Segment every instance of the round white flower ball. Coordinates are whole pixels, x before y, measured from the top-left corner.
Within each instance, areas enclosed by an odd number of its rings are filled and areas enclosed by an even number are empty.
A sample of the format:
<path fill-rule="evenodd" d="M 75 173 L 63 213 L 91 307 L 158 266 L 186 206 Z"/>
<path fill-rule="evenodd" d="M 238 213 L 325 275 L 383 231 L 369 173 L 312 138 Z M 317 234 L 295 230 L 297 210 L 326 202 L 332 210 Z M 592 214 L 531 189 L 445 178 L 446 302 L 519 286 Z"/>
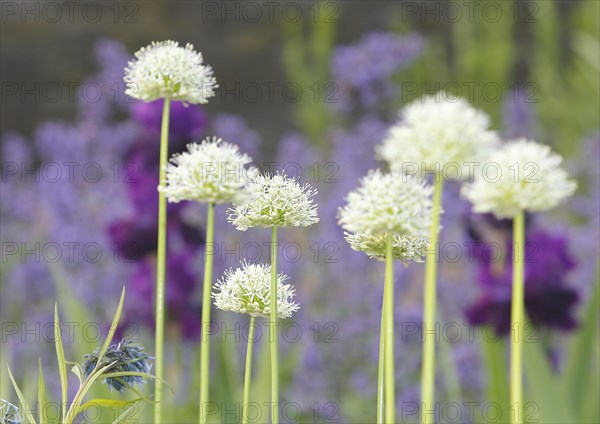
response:
<path fill-rule="evenodd" d="M 427 247 L 428 242 L 428 238 L 416 238 L 409 236 L 402 236 L 393 234 L 393 258 L 401 261 L 407 263 L 411 261 L 418 262 L 423 262 Z M 384 261 L 386 253 L 386 235 L 371 235 L 364 233 L 349 233 L 345 232 L 345 239 L 350 245 L 352 249 L 363 252 L 370 257 L 380 261 Z"/>
<path fill-rule="evenodd" d="M 176 41 L 154 42 L 135 53 L 136 59 L 129 62 L 125 70 L 124 80 L 126 84 L 125 92 L 128 96 L 146 102 L 150 102 L 161 98 L 179 101 L 191 104 L 198 104 L 207 103 L 209 98 L 214 96 L 214 90 L 217 86 L 211 67 L 203 64 L 203 58 L 201 53 L 195 51 L 192 44 L 188 44 L 184 47 L 180 47 Z"/>
<path fill-rule="evenodd" d="M 354 234 L 363 233 L 374 236 L 380 236 L 390 232 L 399 236 L 407 236 L 414 239 L 422 239 L 428 237 L 431 222 L 432 194 L 433 188 L 414 176 L 392 173 L 384 173 L 379 170 L 373 170 L 361 179 L 359 187 L 347 195 L 345 206 L 339 209 L 339 224 L 347 231 Z"/>
<path fill-rule="evenodd" d="M 281 174 L 274 175 L 260 175 L 249 182 L 244 191 L 244 200 L 228 210 L 228 219 L 239 230 L 244 231 L 252 227 L 276 227 L 309 226 L 318 222 L 317 206 L 312 199 L 317 192 L 308 184 L 301 186 L 297 180 Z"/>
<path fill-rule="evenodd" d="M 392 171 L 422 175 L 428 172 L 435 172 L 449 179 L 457 180 L 469 178 L 473 171 L 473 163 L 481 160 L 489 150 L 498 144 L 499 139 L 496 133 L 490 129 L 490 119 L 485 113 L 472 107 L 467 101 L 461 98 L 451 98 L 448 94 L 441 92 L 435 95 L 425 97 L 409 104 L 400 113 L 401 120 L 390 129 L 382 143 L 376 147 L 376 155 L 387 163 Z"/>
<path fill-rule="evenodd" d="M 217 282 L 212 296 L 216 307 L 220 309 L 234 312 L 250 314 L 252 316 L 270 318 L 271 274 L 271 266 L 263 264 L 253 264 L 243 263 L 241 268 L 227 270 L 222 279 Z M 284 283 L 290 278 L 283 274 L 277 274 L 277 313 L 280 318 L 289 318 L 300 306 L 291 300 L 295 295 L 295 289 L 289 284 Z"/>
<path fill-rule="evenodd" d="M 205 139 L 201 144 L 193 143 L 187 145 L 188 151 L 183 153 L 174 155 L 167 166 L 165 185 L 158 188 L 170 202 L 176 203 L 185 200 L 190 200 L 214 204 L 231 203 L 239 199 L 242 194 L 243 187 L 258 174 L 256 168 L 247 166 L 252 160 L 249 156 L 240 152 L 237 146 L 225 142 L 219 138 L 214 137 Z"/>
<path fill-rule="evenodd" d="M 462 189 L 463 196 L 472 202 L 474 211 L 478 213 L 492 213 L 499 218 L 512 218 L 522 211 L 536 212 L 551 209 L 573 194 L 576 188 L 576 183 L 568 178 L 567 172 L 560 167 L 562 160 L 560 156 L 552 152 L 549 147 L 526 139 L 517 139 L 506 142 L 503 146 L 491 153 L 482 171 L 476 174 L 472 183 L 465 184 Z"/>

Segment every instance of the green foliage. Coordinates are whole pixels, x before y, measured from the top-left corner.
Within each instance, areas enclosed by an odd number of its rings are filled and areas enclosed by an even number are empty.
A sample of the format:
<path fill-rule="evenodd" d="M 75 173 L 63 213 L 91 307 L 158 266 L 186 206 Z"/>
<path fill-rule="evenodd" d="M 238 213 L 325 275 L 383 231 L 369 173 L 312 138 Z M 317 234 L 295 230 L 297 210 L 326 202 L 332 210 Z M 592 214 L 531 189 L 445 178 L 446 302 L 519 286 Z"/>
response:
<path fill-rule="evenodd" d="M 542 422 L 596 423 L 600 422 L 600 413 L 597 400 L 600 396 L 598 385 L 600 378 L 600 371 L 597 361 L 600 340 L 598 336 L 598 317 L 600 313 L 600 280 L 596 280 L 594 292 L 589 301 L 580 331 L 574 335 L 568 347 L 567 366 L 561 376 L 553 372 L 551 363 L 540 343 L 524 343 L 525 370 L 530 398 L 539 414 L 529 418 L 537 418 Z"/>
<path fill-rule="evenodd" d="M 85 378 L 85 372 L 79 363 L 71 363 L 66 360 L 64 351 L 57 304 L 55 308 L 54 333 L 55 337 L 55 347 L 61 386 L 61 411 L 58 424 L 72 424 L 78 416 L 91 408 L 109 408 L 119 411 L 123 411 L 113 422 L 119 423 L 132 415 L 133 408 L 131 407 L 149 399 L 134 388 L 130 387 L 131 391 L 137 394 L 137 398 L 126 400 L 103 399 L 97 398 L 85 402 L 85 397 L 96 382 L 110 378 L 116 378 L 136 376 L 148 379 L 155 379 L 153 375 L 147 373 L 129 371 L 109 372 L 114 363 L 107 363 L 102 361 L 108 351 L 118 325 L 123 308 L 125 292 L 123 288 L 118 306 L 108 333 L 104 343 L 98 354 L 98 360 L 93 370 Z M 37 403 L 37 415 L 40 424 L 46 424 L 51 422 L 47 415 L 49 403 L 46 396 L 46 390 L 44 376 L 40 358 L 38 366 Z M 9 367 L 7 367 L 9 377 L 21 405 L 21 412 L 28 424 L 37 424 L 35 417 L 21 390 L 17 384 Z M 67 368 L 68 364 L 73 364 L 72 371 L 77 377 L 79 382 L 79 387 L 71 402 L 68 398 L 68 381 Z"/>

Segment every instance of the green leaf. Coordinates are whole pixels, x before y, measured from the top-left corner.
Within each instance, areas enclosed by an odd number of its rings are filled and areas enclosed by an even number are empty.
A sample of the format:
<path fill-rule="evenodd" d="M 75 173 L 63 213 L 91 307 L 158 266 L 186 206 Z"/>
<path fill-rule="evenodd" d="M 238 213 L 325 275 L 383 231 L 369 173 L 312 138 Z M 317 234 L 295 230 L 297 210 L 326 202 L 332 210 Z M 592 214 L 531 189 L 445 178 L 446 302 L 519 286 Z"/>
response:
<path fill-rule="evenodd" d="M 546 354 L 539 343 L 523 343 L 524 363 L 524 368 L 527 379 L 527 386 L 529 390 L 530 400 L 534 403 L 533 408 L 525 406 L 526 419 L 534 419 L 544 423 L 574 423 L 579 422 L 573 413 L 569 399 L 559 383 L 559 377 L 553 374 L 551 365 Z"/>
<path fill-rule="evenodd" d="M 597 396 L 600 396 L 598 386 L 599 371 L 597 366 L 598 326 L 598 316 L 600 308 L 600 279 L 596 279 L 594 290 L 586 308 L 581 327 L 572 340 L 569 346 L 568 361 L 563 381 L 566 393 L 570 395 L 570 399 L 575 411 L 583 411 L 580 420 L 588 422 L 599 422 L 594 408 L 586 407 L 590 392 L 595 393 L 593 403 L 597 405 Z M 583 416 L 584 411 L 590 409 L 589 416 Z"/>
<path fill-rule="evenodd" d="M 102 348 L 99 353 L 98 358 L 98 365 L 110 346 L 118 325 L 121 315 L 123 307 L 125 295 L 125 287 L 123 287 L 119 303 L 116 311 L 106 339 Z"/>
<path fill-rule="evenodd" d="M 43 371 L 42 367 L 41 358 L 38 358 L 38 369 L 39 367 L 38 376 L 38 417 L 40 424 L 45 424 L 49 421 L 46 416 L 46 402 L 45 385 Z"/>
<path fill-rule="evenodd" d="M 35 419 L 21 391 L 15 381 L 12 373 L 9 366 L 7 365 L 8 374 L 18 398 L 21 404 L 21 411 L 30 424 L 36 424 Z"/>
<path fill-rule="evenodd" d="M 76 375 L 78 378 L 80 385 L 83 384 L 84 379 L 84 373 L 82 368 L 80 364 L 77 363 L 73 364 L 73 365 L 71 369 L 72 373 Z"/>
<path fill-rule="evenodd" d="M 61 405 L 63 422 L 65 417 L 67 408 L 67 401 L 68 381 L 65 355 L 62 340 L 57 304 L 55 304 L 54 328 L 55 344 L 61 387 Z"/>
<path fill-rule="evenodd" d="M 483 356 L 485 363 L 485 368 L 488 374 L 488 378 L 486 391 L 487 401 L 499 406 L 501 416 L 497 418 L 500 420 L 509 420 L 510 416 L 509 407 L 510 403 L 509 398 L 509 389 L 505 340 L 499 337 L 495 337 L 491 338 L 489 334 L 482 334 L 481 343 Z M 486 331 L 485 326 L 481 331 Z"/>

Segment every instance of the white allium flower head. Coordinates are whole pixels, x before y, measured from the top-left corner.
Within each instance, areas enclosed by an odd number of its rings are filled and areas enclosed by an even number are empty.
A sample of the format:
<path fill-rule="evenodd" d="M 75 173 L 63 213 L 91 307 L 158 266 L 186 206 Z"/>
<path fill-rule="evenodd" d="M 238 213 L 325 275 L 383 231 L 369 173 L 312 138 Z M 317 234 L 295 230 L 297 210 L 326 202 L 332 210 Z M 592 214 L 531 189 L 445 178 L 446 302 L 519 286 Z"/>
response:
<path fill-rule="evenodd" d="M 203 64 L 203 58 L 201 53 L 195 51 L 193 45 L 188 43 L 185 47 L 180 47 L 176 41 L 153 42 L 135 53 L 136 59 L 129 62 L 125 70 L 124 80 L 126 84 L 125 92 L 128 96 L 146 102 L 150 102 L 161 98 L 179 101 L 191 104 L 198 104 L 207 103 L 209 98 L 214 96 L 214 90 L 217 86 L 211 67 Z"/>
<path fill-rule="evenodd" d="M 250 264 L 243 262 L 241 268 L 227 270 L 222 279 L 217 282 L 212 296 L 216 307 L 223 310 L 249 314 L 253 316 L 260 316 L 268 318 L 270 314 L 271 278 L 271 266 L 264 264 Z M 277 274 L 277 313 L 280 318 L 289 318 L 300 306 L 291 300 L 295 295 L 295 289 L 289 284 L 284 283 L 290 278 L 283 274 Z"/>
<path fill-rule="evenodd" d="M 406 263 L 411 261 L 422 262 L 426 252 L 428 238 L 416 238 L 409 236 L 402 236 L 393 234 L 393 257 Z M 386 248 L 386 237 L 384 234 L 375 236 L 364 233 L 349 233 L 345 232 L 345 237 L 352 249 L 363 252 L 370 257 L 381 261 L 385 260 Z"/>
<path fill-rule="evenodd" d="M 347 195 L 345 206 L 339 209 L 339 224 L 347 231 L 351 233 L 364 233 L 374 236 L 380 236 L 390 232 L 396 235 L 419 239 L 427 238 L 431 221 L 432 196 L 433 188 L 414 176 L 395 173 L 384 173 L 379 170 L 371 170 L 367 175 L 361 179 L 359 187 Z"/>
<path fill-rule="evenodd" d="M 472 183 L 465 184 L 462 189 L 463 196 L 473 203 L 473 210 L 478 213 L 492 213 L 499 218 L 512 218 L 521 211 L 537 212 L 551 209 L 573 194 L 576 188 L 576 183 L 568 178 L 567 172 L 560 167 L 562 159 L 558 154 L 553 153 L 549 147 L 524 138 L 506 142 L 503 146 L 491 153 L 482 171 L 476 174 Z"/>
<path fill-rule="evenodd" d="M 260 175 L 249 182 L 244 191 L 245 195 L 242 201 L 228 210 L 228 219 L 239 230 L 244 231 L 252 227 L 276 227 L 309 226 L 318 222 L 317 206 L 312 199 L 316 192 L 309 184 L 301 186 L 296 179 L 289 178 L 284 174 L 277 174 L 273 175 Z"/>
<path fill-rule="evenodd" d="M 376 156 L 388 163 L 392 171 L 410 173 L 440 172 L 453 179 L 468 178 L 472 173 L 473 167 L 472 163 L 479 161 L 493 148 L 498 144 L 499 139 L 496 133 L 490 129 L 490 119 L 485 113 L 472 107 L 467 101 L 461 98 L 452 97 L 448 94 L 441 92 L 432 96 L 426 96 L 407 105 L 400 113 L 400 121 L 390 129 L 382 143 L 376 147 Z"/>
<path fill-rule="evenodd" d="M 166 180 L 165 185 L 158 188 L 170 202 L 176 203 L 183 200 L 190 200 L 207 203 L 230 203 L 239 199 L 242 194 L 243 187 L 258 174 L 256 168 L 246 166 L 253 160 L 247 155 L 239 152 L 238 146 L 227 143 L 219 138 L 214 137 L 205 139 L 201 144 L 193 143 L 187 145 L 188 151 L 180 154 L 174 154 L 166 168 Z"/>

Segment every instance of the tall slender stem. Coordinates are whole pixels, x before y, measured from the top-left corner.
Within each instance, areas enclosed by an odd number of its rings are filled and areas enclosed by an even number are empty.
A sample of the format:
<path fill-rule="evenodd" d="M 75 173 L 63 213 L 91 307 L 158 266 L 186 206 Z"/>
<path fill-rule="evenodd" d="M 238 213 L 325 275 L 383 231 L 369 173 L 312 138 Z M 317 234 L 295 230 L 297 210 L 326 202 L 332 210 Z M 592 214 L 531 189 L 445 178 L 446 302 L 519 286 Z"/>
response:
<path fill-rule="evenodd" d="M 159 192 L 158 213 L 158 235 L 157 258 L 156 287 L 156 302 L 155 355 L 155 393 L 154 424 L 162 424 L 164 364 L 164 338 L 165 316 L 165 279 L 166 261 L 167 211 L 166 198 L 163 192 Z M 159 184 L 164 184 L 166 177 L 166 168 L 168 156 L 169 119 L 170 115 L 170 99 L 164 99 L 163 113 L 162 118 L 160 143 Z"/>
<path fill-rule="evenodd" d="M 434 409 L 435 364 L 436 360 L 435 356 L 436 338 L 435 330 L 436 322 L 436 280 L 438 256 L 438 244 L 439 226 L 443 185 L 443 176 L 435 174 L 432 215 L 428 247 L 426 255 L 426 263 L 424 289 L 424 320 L 423 333 L 424 341 L 422 363 L 421 390 L 421 424 L 431 424 L 434 420 Z"/>
<path fill-rule="evenodd" d="M 385 310 L 385 368 L 384 372 L 385 390 L 385 411 L 386 423 L 395 423 L 395 409 L 396 405 L 395 398 L 395 380 L 394 376 L 395 372 L 394 361 L 394 279 L 393 252 L 393 233 L 388 232 L 386 236 L 386 254 L 385 258 L 386 262 L 385 271 L 385 287 L 384 291 L 385 303 L 384 312 Z"/>
<path fill-rule="evenodd" d="M 214 251 L 214 204 L 208 203 L 207 218 L 205 261 L 203 287 L 201 329 L 200 376 L 200 424 L 207 424 L 207 408 L 209 400 L 209 384 L 210 362 L 210 341 L 211 305 L 212 275 Z"/>
<path fill-rule="evenodd" d="M 522 342 L 525 324 L 524 289 L 524 249 L 525 235 L 524 212 L 522 211 L 514 218 L 513 225 L 513 276 L 512 289 L 511 322 L 510 385 L 510 396 L 511 408 L 513 413 L 512 422 L 518 424 L 523 423 L 523 413 L 522 362 Z"/>
<path fill-rule="evenodd" d="M 384 408 L 384 400 L 385 368 L 385 317 L 386 319 L 385 311 L 386 289 L 385 284 L 383 296 L 381 317 L 380 332 L 379 357 L 378 370 L 377 399 L 377 411 L 376 424 L 383 424 L 385 411 Z"/>
<path fill-rule="evenodd" d="M 278 349 L 277 326 L 278 315 L 277 306 L 277 258 L 278 254 L 277 249 L 277 227 L 272 227 L 271 254 L 271 297 L 270 310 L 269 333 L 271 352 L 271 424 L 277 424 L 279 421 L 279 381 L 278 358 Z"/>
<path fill-rule="evenodd" d="M 247 409 L 249 404 L 250 396 L 251 375 L 253 356 L 253 349 L 255 329 L 255 317 L 251 315 L 249 327 L 246 358 L 245 373 L 243 394 L 242 415 L 242 423 L 245 424 L 250 423 L 247 415 L 248 413 Z"/>

